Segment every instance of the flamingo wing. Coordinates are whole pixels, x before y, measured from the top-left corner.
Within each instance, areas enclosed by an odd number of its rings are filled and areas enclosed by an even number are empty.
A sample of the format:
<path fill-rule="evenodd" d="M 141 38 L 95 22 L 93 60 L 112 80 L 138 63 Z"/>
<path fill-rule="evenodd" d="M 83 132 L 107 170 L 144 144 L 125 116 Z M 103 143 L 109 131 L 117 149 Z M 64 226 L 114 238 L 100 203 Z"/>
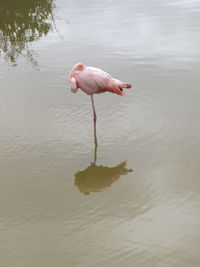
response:
<path fill-rule="evenodd" d="M 111 78 L 108 74 L 96 68 L 88 67 L 83 71 L 80 71 L 77 76 L 78 87 L 88 94 L 99 93 L 104 89 L 108 87 L 110 82 Z"/>

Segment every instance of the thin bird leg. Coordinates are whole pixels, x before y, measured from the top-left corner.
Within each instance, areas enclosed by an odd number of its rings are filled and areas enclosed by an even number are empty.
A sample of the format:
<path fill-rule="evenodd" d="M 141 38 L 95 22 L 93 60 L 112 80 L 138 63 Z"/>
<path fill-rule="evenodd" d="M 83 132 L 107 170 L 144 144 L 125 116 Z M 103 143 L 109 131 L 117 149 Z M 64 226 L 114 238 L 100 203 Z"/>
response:
<path fill-rule="evenodd" d="M 91 95 L 91 99 L 93 111 L 93 115 L 94 129 L 94 142 L 95 146 L 94 157 L 94 163 L 96 162 L 97 154 L 97 148 L 98 144 L 97 142 L 96 127 L 96 122 L 97 118 L 95 108 L 94 102 L 93 95 Z"/>
<path fill-rule="evenodd" d="M 97 141 L 97 137 L 95 135 L 94 140 L 95 145 L 94 154 L 94 159 L 93 164 L 96 165 L 97 155 L 97 149 L 98 145 Z"/>
<path fill-rule="evenodd" d="M 94 102 L 93 95 L 91 95 L 91 99 L 93 111 L 93 119 L 96 124 L 96 122 L 97 118 L 95 108 Z"/>

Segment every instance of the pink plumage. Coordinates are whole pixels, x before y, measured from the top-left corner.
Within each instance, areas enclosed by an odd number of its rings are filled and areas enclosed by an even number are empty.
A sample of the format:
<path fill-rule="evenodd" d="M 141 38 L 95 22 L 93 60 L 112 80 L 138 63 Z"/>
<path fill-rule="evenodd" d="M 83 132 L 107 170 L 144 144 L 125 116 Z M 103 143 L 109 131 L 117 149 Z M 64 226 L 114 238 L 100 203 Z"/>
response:
<path fill-rule="evenodd" d="M 73 67 L 69 77 L 70 88 L 73 93 L 76 93 L 78 89 L 79 88 L 87 94 L 90 95 L 106 92 L 106 91 L 114 93 L 122 96 L 123 95 L 125 94 L 123 90 L 123 88 L 131 88 L 131 84 L 124 83 L 119 80 L 112 78 L 109 74 L 98 68 L 86 66 L 84 64 L 78 63 L 80 64 L 77 64 Z"/>
<path fill-rule="evenodd" d="M 131 84 L 124 83 L 119 80 L 112 78 L 109 74 L 98 68 L 85 66 L 84 64 L 78 63 L 72 69 L 70 73 L 69 78 L 70 88 L 73 93 L 76 93 L 78 89 L 79 88 L 91 97 L 92 108 L 93 110 L 94 132 L 94 134 L 95 152 L 97 147 L 96 126 L 96 122 L 97 118 L 95 108 L 94 102 L 93 95 L 94 94 L 102 93 L 108 91 L 122 96 L 124 93 L 123 88 L 131 88 Z M 96 157 L 95 160 L 96 162 Z"/>

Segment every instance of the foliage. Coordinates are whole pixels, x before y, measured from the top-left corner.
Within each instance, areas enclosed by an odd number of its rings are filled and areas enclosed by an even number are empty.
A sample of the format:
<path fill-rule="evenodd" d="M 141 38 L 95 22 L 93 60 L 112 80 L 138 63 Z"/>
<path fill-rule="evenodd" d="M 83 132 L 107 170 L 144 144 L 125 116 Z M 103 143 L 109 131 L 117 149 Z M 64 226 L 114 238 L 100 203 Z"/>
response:
<path fill-rule="evenodd" d="M 32 63 L 36 64 L 33 58 L 32 53 L 29 48 L 29 43 L 35 40 L 39 40 L 42 36 L 46 36 L 52 27 L 51 22 L 53 18 L 52 12 L 54 7 L 53 0 L 0 0 L 0 51 L 5 60 L 9 62 L 14 66 L 15 66 L 18 58 L 21 54 L 26 56 Z"/>

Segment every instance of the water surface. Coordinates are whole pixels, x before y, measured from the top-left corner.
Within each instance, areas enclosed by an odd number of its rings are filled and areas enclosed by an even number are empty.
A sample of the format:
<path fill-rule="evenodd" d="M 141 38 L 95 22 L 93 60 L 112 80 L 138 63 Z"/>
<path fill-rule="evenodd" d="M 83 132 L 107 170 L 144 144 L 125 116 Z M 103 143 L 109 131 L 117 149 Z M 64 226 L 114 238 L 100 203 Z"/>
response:
<path fill-rule="evenodd" d="M 89 266 L 194 267 L 200 266 L 199 248 L 200 244 L 200 188 L 199 173 L 200 143 L 199 139 L 200 127 L 200 89 L 199 73 L 200 65 L 200 4 L 198 0 L 140 1 L 89 1 L 66 1 L 62 0 L 50 1 L 18 1 L 2 1 L 0 9 L 0 47 L 1 51 L 0 72 L 1 93 L 0 106 L 0 166 L 1 172 L 0 185 L 0 267 L 17 266 Z M 96 162 L 93 135 L 92 112 L 90 98 L 80 91 L 75 95 L 68 90 L 67 76 L 72 66 L 78 62 L 99 67 L 126 82 L 134 84 L 125 97 L 121 97 L 107 93 L 95 97 L 98 120 L 97 125 L 98 148 Z"/>

